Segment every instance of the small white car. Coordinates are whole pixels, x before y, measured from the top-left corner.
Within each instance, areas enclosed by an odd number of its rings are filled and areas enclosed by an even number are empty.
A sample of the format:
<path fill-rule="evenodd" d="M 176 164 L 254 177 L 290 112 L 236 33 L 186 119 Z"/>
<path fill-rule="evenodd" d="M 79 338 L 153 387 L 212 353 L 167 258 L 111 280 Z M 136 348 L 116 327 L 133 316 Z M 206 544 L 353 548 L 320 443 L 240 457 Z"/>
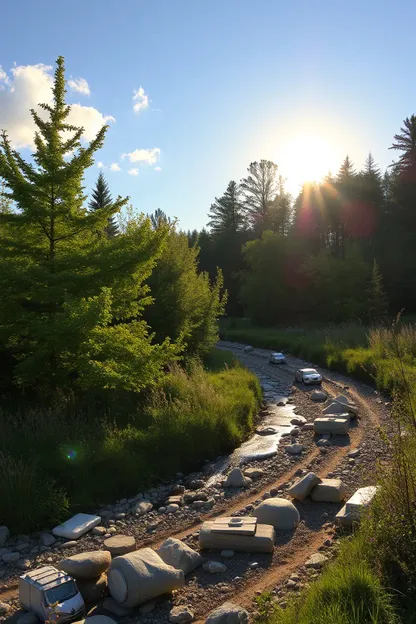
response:
<path fill-rule="evenodd" d="M 315 369 L 309 368 L 304 368 L 302 369 L 298 369 L 295 374 L 295 381 L 305 384 L 322 384 L 322 376 Z"/>
<path fill-rule="evenodd" d="M 269 364 L 277 365 L 278 364 L 286 364 L 286 359 L 283 353 L 279 352 L 272 352 L 269 358 Z"/>

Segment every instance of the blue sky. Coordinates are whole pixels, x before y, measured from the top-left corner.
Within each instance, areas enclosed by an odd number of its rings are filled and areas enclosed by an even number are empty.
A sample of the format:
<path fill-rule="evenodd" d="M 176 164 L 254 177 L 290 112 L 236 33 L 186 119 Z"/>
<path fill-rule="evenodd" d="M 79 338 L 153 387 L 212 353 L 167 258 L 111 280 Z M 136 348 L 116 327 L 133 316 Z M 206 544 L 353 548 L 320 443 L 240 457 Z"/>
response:
<path fill-rule="evenodd" d="M 0 45 L 0 127 L 5 127 L 26 153 L 30 128 L 22 110 L 49 90 L 48 68 L 27 69 L 35 65 L 51 66 L 59 54 L 65 56 L 68 80 L 84 79 L 89 87 L 79 82 L 67 93 L 70 103 L 80 104 L 76 115 L 91 132 L 108 116 L 114 117 L 103 149 L 97 155 L 114 195 L 129 195 L 135 208 L 146 213 L 161 207 L 168 215 L 178 217 L 183 229 L 203 227 L 213 197 L 221 195 L 230 179 L 240 180 L 251 161 L 266 158 L 274 160 L 287 178 L 290 191 L 295 191 L 302 179 L 336 169 L 347 152 L 359 168 L 369 150 L 384 169 L 394 158 L 388 149 L 404 118 L 416 112 L 416 84 L 414 80 L 414 31 L 416 4 L 410 0 L 393 1 L 277 0 L 77 0 L 64 2 L 53 0 L 2 0 L 2 35 Z M 86 185 L 90 188 L 98 173 L 97 165 L 88 171 Z M 143 91 L 135 101 L 132 96 L 141 86 Z"/>

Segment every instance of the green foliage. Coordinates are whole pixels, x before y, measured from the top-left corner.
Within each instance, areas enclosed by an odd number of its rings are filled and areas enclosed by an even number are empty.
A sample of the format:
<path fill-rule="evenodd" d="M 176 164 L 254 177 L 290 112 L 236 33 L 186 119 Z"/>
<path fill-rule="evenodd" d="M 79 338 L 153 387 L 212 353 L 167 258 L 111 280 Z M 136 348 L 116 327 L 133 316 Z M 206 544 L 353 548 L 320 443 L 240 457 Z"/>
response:
<path fill-rule="evenodd" d="M 226 298 L 223 292 L 222 273 L 218 273 L 215 283 L 211 286 L 207 273 L 198 273 L 198 247 L 189 247 L 186 234 L 178 232 L 171 226 L 162 255 L 148 280 L 153 302 L 146 310 L 145 317 L 159 341 L 169 338 L 182 344 L 188 353 L 203 353 L 213 347 L 218 338 L 218 318 L 223 312 Z"/>
<path fill-rule="evenodd" d="M 0 339 L 4 352 L 4 360 L 10 368 L 7 375 L 20 387 L 50 394 L 73 387 L 83 387 L 139 390 L 158 381 L 166 364 L 176 356 L 177 348 L 168 342 L 155 345 L 141 316 L 144 307 L 149 303 L 145 283 L 162 251 L 168 231 L 166 227 L 153 231 L 148 220 L 141 218 L 129 222 L 122 236 L 110 238 L 96 235 L 107 227 L 108 220 L 127 203 L 121 198 L 96 210 L 86 210 L 82 182 L 85 169 L 93 164 L 93 155 L 103 144 L 106 127 L 102 128 L 95 139 L 87 146 L 81 144 L 82 129 L 69 126 L 66 120 L 71 109 L 65 103 L 64 61 L 59 57 L 55 74 L 52 105 L 40 105 L 49 117 L 45 120 L 32 110 L 32 115 L 36 126 L 34 164 L 27 163 L 12 147 L 4 132 L 0 148 L 0 176 L 4 178 L 9 197 L 16 205 L 16 211 L 0 215 Z"/>
<path fill-rule="evenodd" d="M 261 233 L 266 229 L 270 229 L 270 210 L 272 203 L 275 199 L 278 189 L 276 177 L 277 175 L 277 165 L 271 161 L 267 160 L 262 160 L 259 162 L 251 162 L 248 168 L 248 176 L 241 181 L 241 189 L 244 198 L 243 200 L 249 221 L 252 227 L 257 233 Z"/>
<path fill-rule="evenodd" d="M 102 172 L 100 172 L 97 181 L 95 189 L 92 192 L 92 198 L 89 203 L 89 210 L 99 210 L 104 209 L 113 204 L 110 191 L 107 183 Z M 109 216 L 107 224 L 105 228 L 105 232 L 108 237 L 112 237 L 117 236 L 119 232 L 115 217 L 116 216 Z"/>
<path fill-rule="evenodd" d="M 296 598 L 284 610 L 276 606 L 270 616 L 260 620 L 275 624 L 327 624 L 331 622 L 338 624 L 395 624 L 399 621 L 394 611 L 392 598 L 383 587 L 377 575 L 364 558 L 366 547 L 365 543 L 360 538 L 355 538 L 344 543 L 336 560 L 327 566 L 319 579 L 314 582 Z"/>
<path fill-rule="evenodd" d="M 378 325 L 384 322 L 387 317 L 387 300 L 383 285 L 383 279 L 376 260 L 374 259 L 370 285 L 368 292 L 368 316 L 371 325 Z"/>
<path fill-rule="evenodd" d="M 220 199 L 216 198 L 210 208 L 209 215 L 210 219 L 208 224 L 214 234 L 236 233 L 246 226 L 246 221 L 242 205 L 240 199 L 240 190 L 238 184 L 234 181 L 230 181 L 224 194 Z"/>
<path fill-rule="evenodd" d="M 177 366 L 171 370 L 157 390 L 144 401 L 127 401 L 125 395 L 118 395 L 115 405 L 105 409 L 102 402 L 90 392 L 86 393 L 84 407 L 77 407 L 76 402 L 60 403 L 49 409 L 29 409 L 1 414 L 2 432 L 0 439 L 0 500 L 6 503 L 1 505 L 0 522 L 16 532 L 40 529 L 65 517 L 69 512 L 94 510 L 102 501 L 135 494 L 162 478 L 171 478 L 175 472 L 198 468 L 202 459 L 214 457 L 233 448 L 247 436 L 252 427 L 261 399 L 261 392 L 257 378 L 242 367 L 234 367 L 228 358 L 228 368 L 220 367 L 220 372 L 205 373 L 197 360 L 190 364 L 188 374 Z"/>

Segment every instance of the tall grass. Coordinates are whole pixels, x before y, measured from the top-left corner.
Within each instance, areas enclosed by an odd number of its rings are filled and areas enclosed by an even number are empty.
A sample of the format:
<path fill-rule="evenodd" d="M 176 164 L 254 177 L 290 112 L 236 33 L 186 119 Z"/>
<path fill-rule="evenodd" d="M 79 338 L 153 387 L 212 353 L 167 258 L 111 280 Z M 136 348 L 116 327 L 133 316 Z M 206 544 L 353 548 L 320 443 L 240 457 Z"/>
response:
<path fill-rule="evenodd" d="M 198 362 L 189 363 L 187 372 L 176 366 L 168 373 L 162 386 L 145 403 L 131 404 L 127 415 L 121 411 L 107 412 L 98 408 L 76 411 L 63 404 L 48 410 L 32 410 L 0 414 L 2 429 L 0 439 L 0 523 L 17 532 L 40 529 L 63 518 L 70 511 L 88 511 L 115 498 L 134 494 L 162 479 L 172 477 L 175 472 L 197 468 L 203 461 L 231 449 L 248 435 L 260 402 L 261 392 L 256 378 L 244 368 L 233 365 L 228 357 L 220 366 L 221 356 L 214 355 L 216 372 L 206 372 Z"/>

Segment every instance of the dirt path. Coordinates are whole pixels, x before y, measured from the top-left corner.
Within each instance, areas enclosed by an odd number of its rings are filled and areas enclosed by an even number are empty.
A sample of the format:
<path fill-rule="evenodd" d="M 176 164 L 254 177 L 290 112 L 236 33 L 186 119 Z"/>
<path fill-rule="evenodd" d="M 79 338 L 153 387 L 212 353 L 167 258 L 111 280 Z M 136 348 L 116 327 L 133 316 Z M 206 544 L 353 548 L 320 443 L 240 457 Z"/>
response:
<path fill-rule="evenodd" d="M 382 400 L 369 387 L 325 370 L 322 387 L 330 397 L 342 393 L 348 395 L 359 407 L 359 424 L 351 429 L 348 440 L 324 449 L 317 447 L 311 431 L 301 439 L 307 451 L 300 457 L 289 459 L 281 449 L 276 457 L 266 463 L 265 475 L 258 484 L 231 497 L 218 501 L 211 513 L 181 519 L 172 517 L 170 522 L 161 523 L 150 536 L 138 520 L 123 524 L 122 531 L 136 536 L 137 547 L 150 546 L 157 548 L 166 537 L 171 536 L 184 540 L 190 546 L 198 548 L 198 532 L 204 521 L 217 515 L 246 514 L 256 503 L 270 495 L 271 490 L 282 492 L 282 497 L 290 482 L 302 471 L 314 470 L 320 477 L 336 476 L 342 478 L 350 495 L 357 487 L 374 483 L 377 460 L 387 453 L 378 432 L 379 426 L 388 423 L 388 412 Z M 227 570 L 223 575 L 211 575 L 199 569 L 187 579 L 186 586 L 174 594 L 172 601 L 158 603 L 152 613 L 145 617 L 129 616 L 129 621 L 144 620 L 166 622 L 172 604 L 190 604 L 194 610 L 196 622 L 202 619 L 216 606 L 230 599 L 248 608 L 253 609 L 253 598 L 261 592 L 284 586 L 291 574 L 305 575 L 304 562 L 319 549 L 331 555 L 334 535 L 333 520 L 341 505 L 306 503 L 296 503 L 301 516 L 301 522 L 295 533 L 278 535 L 276 547 L 272 556 L 238 553 L 231 559 L 224 560 L 218 553 L 209 553 L 209 558 L 226 564 Z M 293 370 L 306 363 L 290 356 L 286 367 L 272 367 L 267 364 L 268 351 L 257 350 L 255 354 L 245 355 L 240 345 L 226 345 L 256 374 L 279 380 L 293 381 Z M 308 390 L 297 387 L 293 398 L 299 412 L 312 421 L 323 408 L 310 400 Z M 17 584 L 14 576 L 0 591 L 0 602 L 5 600 L 17 606 Z M 347 455 L 352 448 L 361 448 L 359 460 L 351 460 Z M 100 548 L 100 542 L 86 542 L 81 550 Z M 45 560 L 51 564 L 66 554 L 45 553 L 51 556 Z"/>

